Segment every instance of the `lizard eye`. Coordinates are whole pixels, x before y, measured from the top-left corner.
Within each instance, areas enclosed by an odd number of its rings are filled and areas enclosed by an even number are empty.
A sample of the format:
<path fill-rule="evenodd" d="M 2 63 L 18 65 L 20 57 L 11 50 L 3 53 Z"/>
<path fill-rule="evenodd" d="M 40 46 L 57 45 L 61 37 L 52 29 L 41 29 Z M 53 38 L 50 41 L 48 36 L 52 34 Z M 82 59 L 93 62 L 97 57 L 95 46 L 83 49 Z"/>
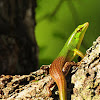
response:
<path fill-rule="evenodd" d="M 83 28 L 83 27 L 79 29 L 78 28 L 77 32 L 81 32 Z"/>

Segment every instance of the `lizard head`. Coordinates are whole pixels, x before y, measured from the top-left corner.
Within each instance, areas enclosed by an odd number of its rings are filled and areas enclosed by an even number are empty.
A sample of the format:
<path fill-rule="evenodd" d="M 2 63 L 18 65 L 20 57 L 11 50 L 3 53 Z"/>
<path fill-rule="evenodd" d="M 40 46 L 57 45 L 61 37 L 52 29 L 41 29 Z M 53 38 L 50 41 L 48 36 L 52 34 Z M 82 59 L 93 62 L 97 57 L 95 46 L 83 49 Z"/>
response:
<path fill-rule="evenodd" d="M 87 22 L 83 24 L 78 26 L 75 30 L 74 33 L 75 33 L 74 36 L 74 40 L 75 38 L 74 42 L 76 42 L 75 45 L 76 43 L 76 47 L 78 50 L 80 46 L 83 39 L 85 33 L 89 25 L 89 23 Z"/>

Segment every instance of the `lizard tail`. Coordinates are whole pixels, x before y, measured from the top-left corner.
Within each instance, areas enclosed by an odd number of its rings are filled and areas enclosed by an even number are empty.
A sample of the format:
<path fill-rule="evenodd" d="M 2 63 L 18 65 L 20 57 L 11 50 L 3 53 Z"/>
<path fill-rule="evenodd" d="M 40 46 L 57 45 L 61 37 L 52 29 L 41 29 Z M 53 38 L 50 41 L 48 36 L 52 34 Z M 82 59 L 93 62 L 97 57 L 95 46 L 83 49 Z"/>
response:
<path fill-rule="evenodd" d="M 67 90 L 66 92 L 67 86 L 67 85 L 65 77 L 62 71 L 62 67 L 65 61 L 65 58 L 64 57 L 60 57 L 56 59 L 55 59 L 51 65 L 49 71 L 50 74 L 52 78 L 53 78 L 57 85 L 59 90 L 59 96 L 60 100 L 67 100 L 67 92 L 66 94 Z"/>
<path fill-rule="evenodd" d="M 60 100 L 67 100 L 67 85 L 66 80 L 64 76 L 63 74 L 60 78 L 62 78 L 56 82 L 59 89 L 59 96 Z"/>

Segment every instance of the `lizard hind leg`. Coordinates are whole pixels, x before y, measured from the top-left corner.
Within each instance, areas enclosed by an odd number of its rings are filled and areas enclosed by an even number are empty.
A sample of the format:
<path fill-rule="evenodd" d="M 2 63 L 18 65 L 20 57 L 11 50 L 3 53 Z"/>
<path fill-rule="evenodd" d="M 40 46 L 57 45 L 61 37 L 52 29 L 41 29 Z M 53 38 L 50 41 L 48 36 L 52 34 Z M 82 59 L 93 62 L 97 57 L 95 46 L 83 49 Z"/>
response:
<path fill-rule="evenodd" d="M 46 96 L 50 97 L 52 95 L 52 91 L 50 89 L 53 85 L 54 87 L 54 80 L 52 78 L 51 80 L 46 86 Z"/>
<path fill-rule="evenodd" d="M 63 69 L 62 70 L 65 76 L 67 75 L 69 71 L 72 66 L 77 66 L 77 63 L 73 62 L 66 62 L 64 65 Z"/>

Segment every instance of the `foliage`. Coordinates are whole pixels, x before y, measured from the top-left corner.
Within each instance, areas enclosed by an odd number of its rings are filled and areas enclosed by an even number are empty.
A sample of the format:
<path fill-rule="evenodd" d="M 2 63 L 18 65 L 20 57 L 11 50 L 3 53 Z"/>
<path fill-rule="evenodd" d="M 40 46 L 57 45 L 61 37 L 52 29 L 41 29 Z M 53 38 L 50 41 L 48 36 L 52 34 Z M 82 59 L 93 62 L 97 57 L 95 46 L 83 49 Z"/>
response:
<path fill-rule="evenodd" d="M 100 5 L 99 7 L 100 1 L 100 0 L 79 0 L 37 0 L 36 17 L 37 22 L 36 29 L 36 38 L 39 48 L 39 66 L 43 64 L 50 64 L 56 57 L 62 48 L 67 39 L 74 30 L 78 25 L 88 21 L 90 24 L 88 29 L 86 33 L 82 44 L 80 49 L 84 54 L 87 48 L 88 49 L 92 44 L 92 42 L 100 35 L 98 34 L 100 31 L 99 26 L 100 12 L 99 14 Z"/>

